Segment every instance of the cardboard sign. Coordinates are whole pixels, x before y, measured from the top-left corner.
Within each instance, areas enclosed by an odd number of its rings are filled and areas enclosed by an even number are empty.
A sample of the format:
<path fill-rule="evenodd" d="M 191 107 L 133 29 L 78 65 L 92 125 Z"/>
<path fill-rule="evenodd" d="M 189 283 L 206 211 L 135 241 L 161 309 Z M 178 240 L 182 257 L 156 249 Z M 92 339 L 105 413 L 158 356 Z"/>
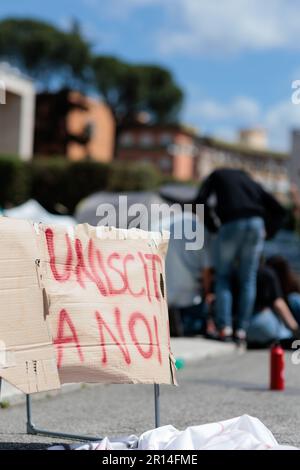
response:
<path fill-rule="evenodd" d="M 121 230 L 101 227 L 101 231 L 86 224 L 77 226 L 71 234 L 62 227 L 39 224 L 38 229 L 29 222 L 0 217 L 0 376 L 24 392 L 29 393 L 59 388 L 60 383 L 73 382 L 130 383 L 175 383 L 174 362 L 170 349 L 164 263 L 168 241 L 160 236 L 137 230 Z"/>
<path fill-rule="evenodd" d="M 62 227 L 40 225 L 40 237 L 41 267 L 44 287 L 47 293 L 49 308 L 49 320 L 53 339 L 57 352 L 57 362 L 61 382 L 144 383 L 175 383 L 172 355 L 170 351 L 168 315 L 165 287 L 164 259 L 169 241 L 138 230 L 121 230 L 110 228 L 97 228 L 85 224 L 76 226 L 72 235 Z"/>
<path fill-rule="evenodd" d="M 36 261 L 39 257 L 36 235 L 34 228 L 29 222 L 1 217 L 0 222 L 0 350 L 0 376 L 25 393 L 30 393 L 52 389 L 59 388 L 60 384 L 55 358 L 55 352 L 52 342 L 52 338 L 44 314 L 43 291 L 39 284 Z"/>

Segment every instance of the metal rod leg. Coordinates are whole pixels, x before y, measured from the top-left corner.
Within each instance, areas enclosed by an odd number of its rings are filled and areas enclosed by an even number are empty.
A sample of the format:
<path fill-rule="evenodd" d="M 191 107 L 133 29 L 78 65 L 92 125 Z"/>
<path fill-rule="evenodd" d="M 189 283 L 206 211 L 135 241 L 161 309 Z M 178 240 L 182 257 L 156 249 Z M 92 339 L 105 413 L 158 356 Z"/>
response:
<path fill-rule="evenodd" d="M 29 394 L 26 394 L 26 416 L 27 414 L 26 429 L 28 434 L 36 434 L 34 424 L 32 423 L 31 412 L 31 398 Z"/>
<path fill-rule="evenodd" d="M 27 425 L 26 423 L 27 434 L 36 435 L 43 435 L 51 437 L 64 438 L 85 441 L 101 441 L 103 438 L 99 436 L 93 436 L 81 435 L 52 431 L 44 429 L 37 428 L 32 422 L 31 403 L 31 397 L 28 393 L 26 396 L 26 403 Z"/>
<path fill-rule="evenodd" d="M 30 394 L 26 394 L 26 411 L 27 419 L 26 426 L 27 434 L 36 435 L 43 435 L 51 437 L 64 438 L 85 441 L 99 441 L 103 439 L 102 437 L 98 436 L 92 436 L 72 434 L 53 431 L 39 428 L 35 426 L 32 420 L 32 415 L 31 398 Z M 158 384 L 154 384 L 154 394 L 155 416 L 155 426 L 157 429 L 160 425 L 160 388 Z M 1 378 L 0 380 L 0 389 L 1 387 Z"/>
<path fill-rule="evenodd" d="M 160 389 L 159 384 L 154 384 L 154 388 L 155 412 L 155 428 L 161 427 L 160 426 Z"/>

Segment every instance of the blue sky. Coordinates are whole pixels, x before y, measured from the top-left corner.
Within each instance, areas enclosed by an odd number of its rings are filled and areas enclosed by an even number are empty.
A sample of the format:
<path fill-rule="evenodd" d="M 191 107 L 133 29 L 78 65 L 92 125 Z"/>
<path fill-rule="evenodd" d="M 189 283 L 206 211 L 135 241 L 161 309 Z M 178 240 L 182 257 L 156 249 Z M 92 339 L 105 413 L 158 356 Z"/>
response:
<path fill-rule="evenodd" d="M 300 106 L 291 103 L 291 82 L 300 78 L 300 0 L 59 0 L 43 1 L 39 0 L 12 0 L 0 2 L 0 17 L 17 16 L 43 18 L 63 28 L 68 28 L 72 18 L 78 19 L 85 34 L 94 45 L 94 49 L 100 53 L 114 54 L 134 62 L 150 62 L 159 63 L 171 69 L 180 85 L 184 88 L 186 95 L 185 105 L 182 114 L 182 120 L 199 128 L 202 132 L 233 140 L 239 127 L 260 126 L 267 128 L 270 148 L 289 149 L 289 128 L 300 127 Z"/>

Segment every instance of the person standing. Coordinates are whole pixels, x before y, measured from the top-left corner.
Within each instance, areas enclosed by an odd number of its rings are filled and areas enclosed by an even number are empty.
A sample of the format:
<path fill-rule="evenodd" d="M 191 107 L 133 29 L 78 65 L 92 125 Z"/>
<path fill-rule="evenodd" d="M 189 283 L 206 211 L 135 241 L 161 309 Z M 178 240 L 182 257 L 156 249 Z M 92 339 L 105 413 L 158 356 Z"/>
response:
<path fill-rule="evenodd" d="M 205 204 L 205 223 L 210 231 L 217 231 L 217 237 L 215 245 L 215 257 L 214 264 L 216 272 L 216 321 L 219 333 L 219 339 L 225 341 L 233 340 L 242 341 L 246 338 L 246 331 L 255 306 L 257 273 L 266 235 L 270 239 L 281 226 L 285 217 L 286 213 L 282 206 L 244 171 L 235 169 L 223 168 L 215 171 L 207 178 L 201 187 L 195 202 Z M 232 307 L 233 301 L 231 284 L 234 272 L 238 273 L 238 289 L 237 322 L 233 333 L 232 314 Z"/>

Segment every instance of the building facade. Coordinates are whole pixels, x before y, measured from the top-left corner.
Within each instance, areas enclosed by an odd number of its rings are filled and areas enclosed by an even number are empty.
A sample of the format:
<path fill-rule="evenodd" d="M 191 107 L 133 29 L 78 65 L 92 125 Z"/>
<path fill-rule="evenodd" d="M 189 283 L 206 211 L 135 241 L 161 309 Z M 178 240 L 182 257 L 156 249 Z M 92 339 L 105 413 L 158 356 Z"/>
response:
<path fill-rule="evenodd" d="M 31 159 L 33 152 L 34 119 L 35 107 L 35 89 L 32 81 L 23 75 L 15 68 L 11 67 L 5 63 L 0 63 L 0 154 L 15 155 L 19 156 L 23 160 Z"/>
<path fill-rule="evenodd" d="M 115 121 L 109 108 L 102 102 L 84 95 L 78 92 L 66 90 L 63 90 L 57 93 L 42 93 L 37 96 L 36 113 L 35 138 L 34 152 L 38 155 L 64 155 L 71 160 L 81 160 L 86 158 L 97 161 L 106 162 L 111 160 L 114 152 L 115 134 Z"/>
<path fill-rule="evenodd" d="M 118 151 L 118 158 L 127 161 L 141 161 L 150 162 L 166 175 L 182 181 L 201 181 L 214 170 L 221 167 L 241 168 L 247 171 L 259 182 L 283 201 L 287 199 L 289 191 L 289 156 L 284 153 L 270 151 L 265 148 L 266 138 L 264 131 L 257 129 L 240 131 L 240 141 L 236 143 L 231 143 L 199 135 L 194 131 L 179 125 L 161 126 L 137 125 L 123 130 L 119 138 Z"/>
<path fill-rule="evenodd" d="M 178 125 L 152 126 L 142 124 L 123 129 L 119 137 L 117 159 L 125 161 L 135 161 L 151 163 L 160 171 L 166 175 L 172 176 L 178 180 L 185 181 L 193 179 L 195 171 L 195 158 L 197 150 L 197 145 L 196 133 L 192 130 L 183 127 Z"/>
<path fill-rule="evenodd" d="M 267 135 L 265 129 L 259 128 L 247 128 L 245 129 L 241 129 L 239 132 L 239 141 L 240 143 L 245 145 L 245 146 L 260 150 L 266 150 L 267 146 Z"/>
<path fill-rule="evenodd" d="M 197 177 L 200 181 L 217 168 L 226 167 L 242 169 L 248 172 L 253 178 L 276 196 L 284 203 L 288 200 L 290 188 L 289 167 L 289 163 L 290 159 L 288 154 L 262 149 L 253 148 L 243 144 L 237 143 L 230 143 L 210 138 L 199 138 L 199 153 L 197 159 L 197 166 L 196 171 Z"/>

